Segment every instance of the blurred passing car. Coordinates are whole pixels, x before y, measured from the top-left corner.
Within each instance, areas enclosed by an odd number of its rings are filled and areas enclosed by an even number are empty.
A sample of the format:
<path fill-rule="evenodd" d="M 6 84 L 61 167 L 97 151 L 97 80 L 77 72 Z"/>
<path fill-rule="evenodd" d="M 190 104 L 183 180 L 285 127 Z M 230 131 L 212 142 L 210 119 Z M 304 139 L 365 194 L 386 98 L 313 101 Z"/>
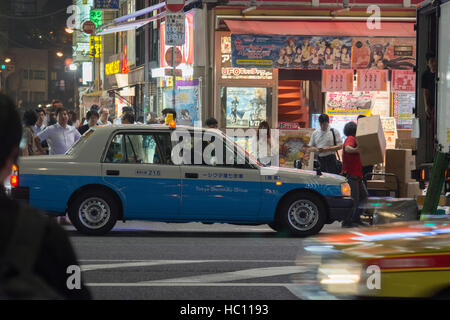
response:
<path fill-rule="evenodd" d="M 298 258 L 298 264 L 307 267 L 308 272 L 304 273 L 301 278 L 296 281 L 300 286 L 304 298 L 311 299 L 336 299 L 373 298 L 443 298 L 450 299 L 450 218 L 434 221 L 401 222 L 364 228 L 352 229 L 345 233 L 338 233 L 314 237 L 304 241 L 302 253 Z"/>
<path fill-rule="evenodd" d="M 138 220 L 172 222 L 230 223 L 251 225 L 268 224 L 275 230 L 303 236 L 317 234 L 325 224 L 344 219 L 353 206 L 349 186 L 344 177 L 328 174 L 319 175 L 312 171 L 263 166 L 219 130 L 205 130 L 179 126 L 177 130 L 164 125 L 112 125 L 87 131 L 65 155 L 24 157 L 19 162 L 15 186 L 12 190 L 13 196 L 28 202 L 33 206 L 56 216 L 68 213 L 70 220 L 79 231 L 94 235 L 104 234 L 113 228 L 117 220 Z M 203 158 L 205 154 L 214 155 L 209 159 Z M 182 162 L 175 161 L 182 154 Z M 217 141 L 220 147 L 213 148 Z"/>

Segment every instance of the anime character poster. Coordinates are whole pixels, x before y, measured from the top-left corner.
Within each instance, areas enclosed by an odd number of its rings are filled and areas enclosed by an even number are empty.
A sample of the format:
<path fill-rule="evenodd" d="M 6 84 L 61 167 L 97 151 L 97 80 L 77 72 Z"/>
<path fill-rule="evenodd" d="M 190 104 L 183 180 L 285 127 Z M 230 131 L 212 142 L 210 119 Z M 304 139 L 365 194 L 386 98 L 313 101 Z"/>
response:
<path fill-rule="evenodd" d="M 380 38 L 356 37 L 352 39 L 353 55 L 353 69 L 393 69 L 406 70 L 411 69 L 415 66 L 416 38 Z"/>
<path fill-rule="evenodd" d="M 200 113 L 201 113 L 198 102 L 198 86 L 180 86 L 176 88 L 175 96 L 176 94 L 175 110 L 177 113 L 177 117 L 176 122 L 180 125 L 184 125 L 195 126 L 196 122 L 200 121 Z M 172 88 L 169 88 L 164 91 L 164 108 L 172 108 L 172 99 L 173 93 Z"/>
<path fill-rule="evenodd" d="M 226 126 L 229 128 L 239 128 L 258 127 L 261 122 L 267 120 L 267 88 L 236 87 L 226 87 Z"/>
<path fill-rule="evenodd" d="M 311 136 L 315 129 L 300 129 L 295 131 L 285 130 L 280 130 L 279 137 L 279 145 L 280 149 L 279 154 L 279 159 L 280 167 L 291 167 L 292 169 L 295 160 L 301 160 L 302 164 L 302 168 L 308 168 L 310 164 L 310 154 L 306 148 L 311 138 Z"/>
<path fill-rule="evenodd" d="M 349 69 L 351 66 L 351 37 L 307 36 L 256 35 L 247 35 L 231 34 L 232 48 L 232 63 L 233 67 L 247 67 L 301 69 Z"/>

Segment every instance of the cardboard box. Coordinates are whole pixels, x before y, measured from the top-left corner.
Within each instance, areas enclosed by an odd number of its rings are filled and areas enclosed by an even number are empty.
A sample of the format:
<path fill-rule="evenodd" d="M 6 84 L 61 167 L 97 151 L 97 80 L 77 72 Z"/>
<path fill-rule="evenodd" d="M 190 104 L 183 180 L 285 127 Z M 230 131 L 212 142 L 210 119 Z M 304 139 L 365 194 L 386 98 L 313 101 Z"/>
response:
<path fill-rule="evenodd" d="M 411 171 L 415 169 L 415 156 L 412 155 L 412 149 L 387 149 L 386 152 L 386 161 L 385 172 L 394 174 L 398 177 L 400 184 L 416 181 L 411 178 Z M 386 177 L 386 181 L 391 183 L 395 183 L 395 178 L 391 177 Z"/>
<path fill-rule="evenodd" d="M 358 144 L 361 149 L 360 157 L 363 166 L 373 165 L 384 162 L 384 158 L 386 149 L 386 141 L 385 139 L 381 121 L 380 116 L 369 116 L 371 117 L 360 118 L 358 122 L 356 137 Z"/>
<path fill-rule="evenodd" d="M 420 189 L 419 182 L 409 182 L 401 184 L 400 189 L 400 198 L 414 198 L 417 196 L 422 194 L 422 190 Z"/>
<path fill-rule="evenodd" d="M 396 149 L 407 149 L 416 150 L 416 139 L 414 138 L 409 138 L 405 139 L 396 139 L 395 148 Z"/>

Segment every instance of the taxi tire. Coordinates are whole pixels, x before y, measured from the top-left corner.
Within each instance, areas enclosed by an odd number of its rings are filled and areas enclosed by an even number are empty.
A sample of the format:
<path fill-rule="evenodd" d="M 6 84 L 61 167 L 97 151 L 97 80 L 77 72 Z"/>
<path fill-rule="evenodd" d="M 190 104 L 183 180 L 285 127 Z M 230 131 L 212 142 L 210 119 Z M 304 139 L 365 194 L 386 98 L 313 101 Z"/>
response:
<path fill-rule="evenodd" d="M 82 233 L 89 235 L 103 235 L 109 232 L 115 225 L 118 219 L 119 213 L 118 209 L 118 205 L 116 201 L 112 195 L 106 191 L 102 190 L 87 190 L 75 198 L 71 204 L 68 209 L 68 215 L 70 220 L 77 230 Z M 83 202 L 90 198 L 99 198 L 106 202 L 110 209 L 110 216 L 108 222 L 102 227 L 98 229 L 91 229 L 85 226 L 80 220 L 78 213 L 80 207 Z"/>
<path fill-rule="evenodd" d="M 275 221 L 268 225 L 279 232 L 287 233 L 294 236 L 308 236 L 318 234 L 321 230 L 325 224 L 327 215 L 325 206 L 319 197 L 311 193 L 304 192 L 300 193 L 295 193 L 290 195 L 286 197 L 280 205 L 277 212 Z M 302 231 L 295 228 L 289 221 L 288 212 L 291 205 L 298 200 L 306 200 L 310 202 L 315 205 L 318 210 L 318 219 L 314 226 L 307 230 Z"/>

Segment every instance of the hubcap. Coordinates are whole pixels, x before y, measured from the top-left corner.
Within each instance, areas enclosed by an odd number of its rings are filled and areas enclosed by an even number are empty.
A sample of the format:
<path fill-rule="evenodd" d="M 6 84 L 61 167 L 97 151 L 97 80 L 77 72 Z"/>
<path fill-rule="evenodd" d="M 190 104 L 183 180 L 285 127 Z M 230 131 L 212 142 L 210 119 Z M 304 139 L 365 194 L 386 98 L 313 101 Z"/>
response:
<path fill-rule="evenodd" d="M 90 229 L 98 229 L 104 226 L 109 221 L 110 215 L 110 208 L 108 204 L 103 199 L 99 198 L 88 198 L 81 204 L 78 212 L 79 218 L 82 224 L 86 227 Z"/>
<path fill-rule="evenodd" d="M 288 219 L 291 226 L 300 231 L 306 231 L 312 228 L 317 224 L 319 217 L 319 212 L 317 206 L 309 200 L 298 200 L 293 202 L 289 208 L 288 213 Z"/>

